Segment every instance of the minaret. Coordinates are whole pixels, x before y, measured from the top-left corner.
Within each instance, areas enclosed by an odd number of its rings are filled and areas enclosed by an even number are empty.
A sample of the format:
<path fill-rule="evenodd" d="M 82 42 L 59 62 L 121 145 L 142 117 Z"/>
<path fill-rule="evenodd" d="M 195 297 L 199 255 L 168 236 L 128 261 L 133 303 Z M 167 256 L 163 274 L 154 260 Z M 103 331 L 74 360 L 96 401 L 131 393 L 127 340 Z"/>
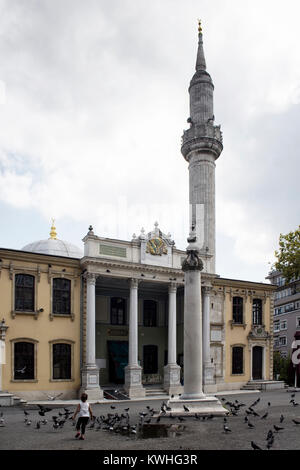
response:
<path fill-rule="evenodd" d="M 215 273 L 215 162 L 223 148 L 220 126 L 214 126 L 213 99 L 214 86 L 210 76 L 206 69 L 206 63 L 204 54 L 201 24 L 199 20 L 199 27 L 198 32 L 199 38 L 196 65 L 196 71 L 190 83 L 189 89 L 190 99 L 190 116 L 187 121 L 190 125 L 189 129 L 185 131 L 182 137 L 182 144 L 181 151 L 184 157 L 189 163 L 189 192 L 190 214 L 190 232 L 196 232 L 197 242 L 200 247 L 199 253 L 204 265 L 203 272 Z"/>

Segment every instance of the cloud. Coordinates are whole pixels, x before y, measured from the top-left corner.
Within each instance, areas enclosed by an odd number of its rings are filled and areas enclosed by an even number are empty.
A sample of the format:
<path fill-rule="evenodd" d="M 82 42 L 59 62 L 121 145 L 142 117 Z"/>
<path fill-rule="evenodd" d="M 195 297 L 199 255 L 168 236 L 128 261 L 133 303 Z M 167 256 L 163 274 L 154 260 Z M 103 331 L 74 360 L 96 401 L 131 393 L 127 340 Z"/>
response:
<path fill-rule="evenodd" d="M 300 56 L 294 52 L 299 39 L 298 20 L 300 6 L 297 1 L 290 1 L 284 10 L 280 2 L 238 0 L 209 2 L 193 1 L 183 3 L 177 0 L 154 1 L 52 0 L 19 2 L 10 0 L 0 4 L 1 57 L 0 122 L 0 202 L 38 212 L 48 221 L 53 215 L 58 221 L 73 221 L 77 228 L 71 241 L 81 240 L 80 224 L 85 229 L 91 222 L 99 235 L 128 239 L 143 226 L 149 231 L 157 219 L 163 231 L 171 231 L 178 247 L 185 249 L 188 229 L 188 166 L 180 152 L 180 140 L 189 112 L 188 86 L 194 71 L 197 43 L 197 17 L 202 17 L 207 66 L 215 85 L 215 115 L 223 130 L 224 150 L 216 163 L 218 254 L 231 239 L 233 249 L 217 268 L 224 274 L 231 264 L 239 278 L 241 266 L 255 275 L 253 264 L 257 263 L 257 276 L 267 271 L 266 261 L 275 250 L 279 233 L 293 229 L 298 223 L 295 207 L 300 204 L 296 178 L 300 168 L 297 154 L 300 89 Z"/>

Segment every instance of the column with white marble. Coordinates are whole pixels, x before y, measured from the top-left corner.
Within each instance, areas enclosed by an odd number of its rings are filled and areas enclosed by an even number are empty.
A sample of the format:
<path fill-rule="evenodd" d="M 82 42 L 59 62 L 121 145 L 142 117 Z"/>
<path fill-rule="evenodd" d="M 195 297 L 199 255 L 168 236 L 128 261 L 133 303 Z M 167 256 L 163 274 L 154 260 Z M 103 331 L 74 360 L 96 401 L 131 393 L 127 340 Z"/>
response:
<path fill-rule="evenodd" d="M 215 382 L 214 373 L 214 366 L 211 362 L 210 351 L 210 304 L 211 286 L 205 286 L 202 291 L 203 295 L 203 383 L 205 392 L 211 392 L 216 391 L 214 386 Z"/>
<path fill-rule="evenodd" d="M 199 256 L 199 248 L 195 231 L 192 231 L 188 239 L 187 256 L 182 265 L 185 276 L 184 309 L 184 390 L 179 399 L 169 400 L 168 404 L 171 409 L 170 413 L 177 415 L 188 414 L 193 415 L 194 413 L 223 415 L 227 413 L 217 398 L 213 396 L 206 396 L 203 391 L 203 346 L 201 284 L 201 271 L 203 268 L 203 263 Z"/>
<path fill-rule="evenodd" d="M 164 369 L 164 390 L 170 395 L 174 394 L 178 394 L 182 392 L 182 387 L 180 384 L 180 366 L 177 365 L 176 356 L 176 319 L 177 315 L 176 308 L 176 298 L 177 288 L 176 283 L 170 283 L 168 289 L 169 298 L 168 307 L 168 362 Z"/>
<path fill-rule="evenodd" d="M 129 324 L 129 347 L 128 364 L 125 368 L 125 380 L 124 389 L 130 398 L 141 397 L 145 396 L 145 390 L 142 384 L 142 369 L 138 362 L 138 279 L 130 279 L 130 301 Z"/>
<path fill-rule="evenodd" d="M 80 395 L 83 391 L 88 394 L 89 399 L 99 399 L 103 398 L 103 392 L 99 384 L 99 370 L 96 364 L 96 291 L 96 275 L 93 273 L 86 273 L 85 277 L 86 281 L 86 336 L 85 340 L 86 348 L 86 359 L 82 369 L 82 385 L 80 391 Z"/>

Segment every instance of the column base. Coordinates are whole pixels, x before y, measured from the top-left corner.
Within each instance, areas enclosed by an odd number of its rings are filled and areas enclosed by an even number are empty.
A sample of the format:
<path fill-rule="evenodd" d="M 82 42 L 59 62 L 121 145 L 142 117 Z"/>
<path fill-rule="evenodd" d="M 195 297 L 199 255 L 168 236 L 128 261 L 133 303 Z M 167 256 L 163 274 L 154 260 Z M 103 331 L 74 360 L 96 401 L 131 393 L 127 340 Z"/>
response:
<path fill-rule="evenodd" d="M 138 366 L 127 366 L 124 368 L 125 374 L 125 380 L 124 389 L 129 398 L 136 398 L 145 397 L 146 393 L 145 389 L 142 385 L 142 367 Z"/>
<path fill-rule="evenodd" d="M 79 391 L 80 397 L 82 393 L 87 393 L 88 397 L 88 400 L 96 400 L 103 399 L 103 391 L 100 387 L 99 382 L 99 370 L 96 365 L 85 365 L 81 372 L 82 378 L 82 385 Z"/>
<path fill-rule="evenodd" d="M 181 367 L 176 364 L 168 364 L 168 365 L 164 367 L 164 390 L 170 395 L 174 394 L 175 395 L 181 394 L 183 392 L 183 388 L 180 383 L 180 371 Z"/>
<path fill-rule="evenodd" d="M 213 384 L 209 385 L 203 385 L 203 390 L 205 394 L 207 394 L 216 393 L 218 390 L 217 384 Z"/>
<path fill-rule="evenodd" d="M 167 412 L 166 416 L 170 415 L 175 416 L 193 416 L 197 413 L 199 415 L 208 415 L 212 414 L 216 416 L 225 416 L 230 412 L 225 408 L 224 408 L 218 398 L 203 395 L 203 398 L 195 399 L 182 398 L 169 400 L 168 405 L 172 410 Z M 186 411 L 183 406 L 185 406 L 190 411 Z"/>

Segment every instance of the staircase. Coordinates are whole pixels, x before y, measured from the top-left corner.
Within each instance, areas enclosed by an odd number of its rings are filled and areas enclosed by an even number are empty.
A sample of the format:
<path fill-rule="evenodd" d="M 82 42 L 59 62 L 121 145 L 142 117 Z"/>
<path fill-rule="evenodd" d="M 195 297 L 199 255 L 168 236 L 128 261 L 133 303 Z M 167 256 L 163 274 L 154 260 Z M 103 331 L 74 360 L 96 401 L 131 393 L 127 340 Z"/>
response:
<path fill-rule="evenodd" d="M 251 380 L 253 381 L 248 381 L 245 385 L 241 387 L 241 389 L 246 390 L 259 390 L 264 391 L 276 389 L 280 389 L 284 388 L 284 381 L 280 381 L 262 380 Z"/>
<path fill-rule="evenodd" d="M 15 406 L 26 405 L 27 401 L 20 398 L 11 393 L 3 391 L 1 391 L 0 394 L 0 405 L 3 406 Z"/>
<path fill-rule="evenodd" d="M 148 385 L 144 386 L 147 399 L 148 398 L 152 397 L 155 398 L 160 397 L 169 398 L 169 396 L 162 386 L 158 384 L 159 385 Z"/>

